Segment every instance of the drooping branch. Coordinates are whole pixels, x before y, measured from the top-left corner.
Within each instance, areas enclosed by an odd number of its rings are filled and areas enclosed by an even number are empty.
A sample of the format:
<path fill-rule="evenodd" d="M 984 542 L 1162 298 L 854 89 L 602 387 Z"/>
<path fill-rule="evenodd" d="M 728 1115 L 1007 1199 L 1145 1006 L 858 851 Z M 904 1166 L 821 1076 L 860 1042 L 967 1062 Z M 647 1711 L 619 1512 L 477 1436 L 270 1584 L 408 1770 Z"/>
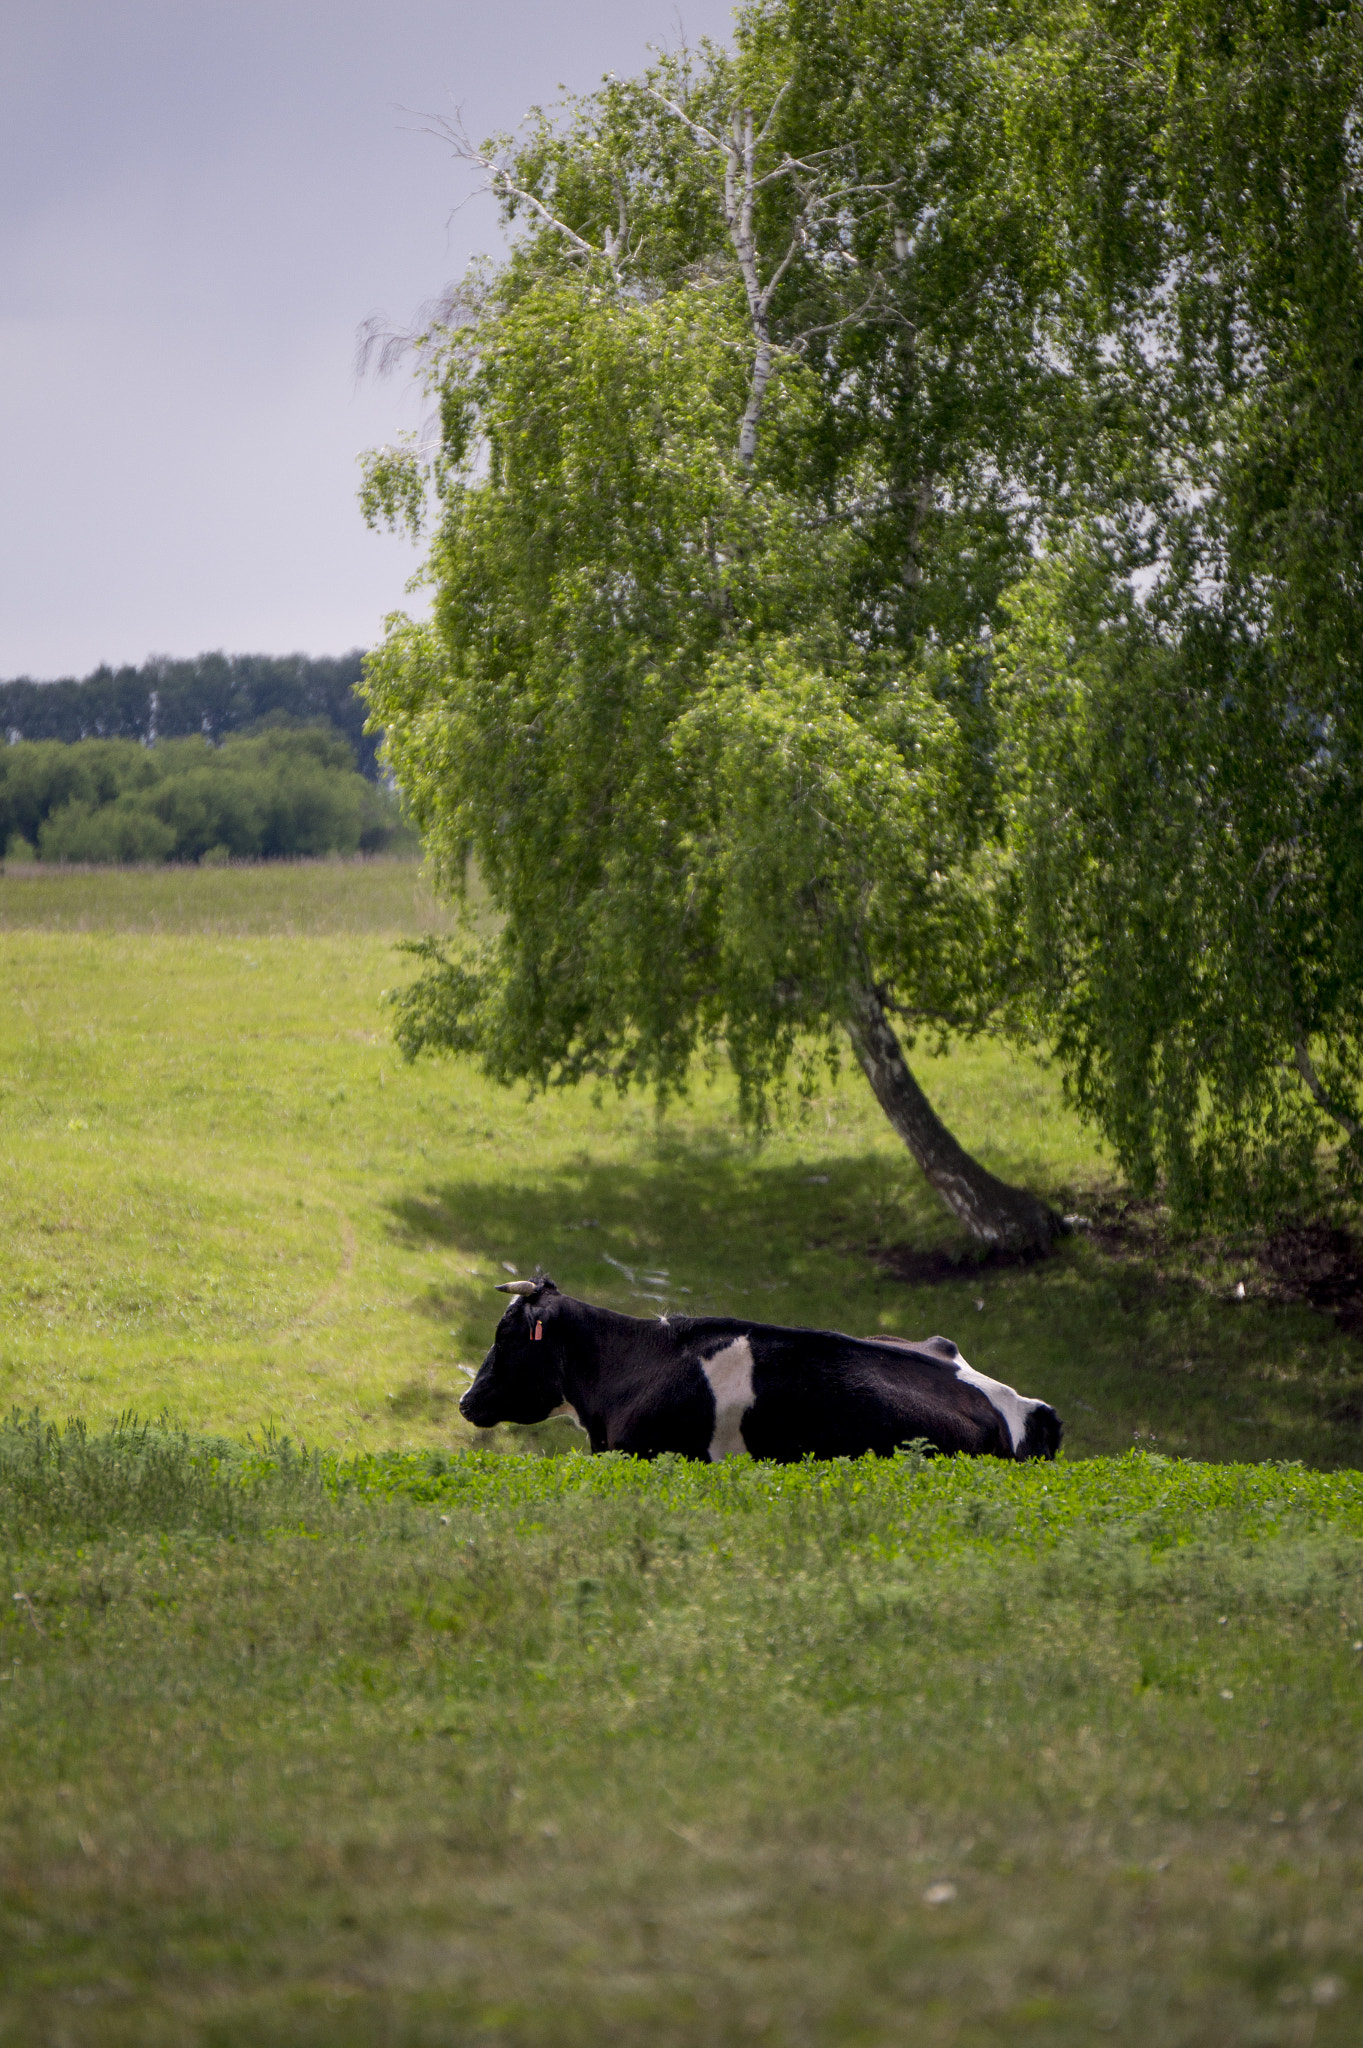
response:
<path fill-rule="evenodd" d="M 1348 1140 L 1356 1146 L 1363 1135 L 1363 1126 L 1330 1096 L 1311 1057 L 1307 1034 L 1302 1024 L 1276 947 L 1271 917 L 1278 901 L 1294 875 L 1294 866 L 1301 852 L 1299 840 L 1293 839 L 1264 846 L 1246 885 L 1251 890 L 1269 859 L 1275 856 L 1284 863 L 1256 917 L 1261 932 L 1261 959 L 1272 964 L 1281 985 L 1288 990 L 1287 1005 L 1295 1067 L 1319 1110 L 1346 1133 Z"/>
<path fill-rule="evenodd" d="M 1294 1037 L 1294 1052 L 1297 1069 L 1320 1110 L 1345 1131 L 1351 1140 L 1358 1141 L 1361 1134 L 1360 1124 L 1331 1099 L 1322 1082 L 1311 1058 L 1308 1045 L 1304 1035 L 1299 1030 Z"/>

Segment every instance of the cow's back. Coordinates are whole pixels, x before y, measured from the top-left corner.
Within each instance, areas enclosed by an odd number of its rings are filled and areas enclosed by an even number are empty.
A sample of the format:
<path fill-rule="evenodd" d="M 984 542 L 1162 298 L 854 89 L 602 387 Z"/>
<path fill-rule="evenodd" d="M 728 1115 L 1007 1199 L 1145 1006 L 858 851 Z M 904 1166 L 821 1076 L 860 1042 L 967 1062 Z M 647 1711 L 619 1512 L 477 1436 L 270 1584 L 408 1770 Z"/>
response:
<path fill-rule="evenodd" d="M 692 1324 L 683 1340 L 712 1387 L 713 1431 L 707 1454 L 713 1459 L 742 1448 L 758 1458 L 790 1463 L 806 1457 L 856 1457 L 869 1451 L 885 1457 L 913 1438 L 927 1439 L 943 1451 L 1012 1457 L 1015 1452 L 1002 1416 L 981 1389 L 962 1381 L 950 1361 L 925 1349 L 887 1346 L 833 1332 L 716 1321 Z"/>

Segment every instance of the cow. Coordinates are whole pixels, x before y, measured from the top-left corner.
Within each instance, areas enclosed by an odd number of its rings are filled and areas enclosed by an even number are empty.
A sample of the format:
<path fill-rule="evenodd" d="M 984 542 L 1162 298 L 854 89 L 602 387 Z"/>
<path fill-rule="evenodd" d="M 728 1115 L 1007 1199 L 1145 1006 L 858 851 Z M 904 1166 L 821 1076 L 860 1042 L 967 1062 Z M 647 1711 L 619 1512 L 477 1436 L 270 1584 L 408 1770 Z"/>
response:
<path fill-rule="evenodd" d="M 950 1340 L 861 1339 L 831 1331 L 784 1327 L 720 1317 L 630 1317 L 568 1297 L 547 1276 L 502 1283 L 498 1290 L 514 1296 L 498 1323 L 491 1348 L 458 1405 L 465 1420 L 482 1429 L 507 1421 L 530 1426 L 562 1413 L 584 1429 L 594 1453 L 615 1450 L 646 1458 L 669 1452 L 712 1463 L 737 1453 L 779 1462 L 876 1454 L 885 1457 L 911 1441 L 924 1441 L 938 1451 L 1020 1460 L 1054 1457 L 1063 1429 L 1054 1409 L 974 1370 Z"/>

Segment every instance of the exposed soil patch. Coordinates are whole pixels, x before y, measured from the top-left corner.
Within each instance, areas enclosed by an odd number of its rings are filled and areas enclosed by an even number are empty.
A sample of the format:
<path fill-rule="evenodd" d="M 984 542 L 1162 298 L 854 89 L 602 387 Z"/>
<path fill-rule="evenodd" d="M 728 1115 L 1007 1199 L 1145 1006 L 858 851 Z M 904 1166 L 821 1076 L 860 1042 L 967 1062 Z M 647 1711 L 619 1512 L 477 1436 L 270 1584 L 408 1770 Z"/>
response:
<path fill-rule="evenodd" d="M 1260 1268 L 1275 1282 L 1279 1299 L 1303 1302 L 1334 1315 L 1340 1327 L 1357 1336 L 1363 1334 L 1363 1247 L 1344 1230 L 1323 1222 L 1283 1229 L 1266 1240 L 1259 1253 Z"/>
<path fill-rule="evenodd" d="M 1333 1316 L 1342 1329 L 1363 1336 L 1363 1245 L 1344 1229 L 1323 1220 L 1285 1226 L 1271 1233 L 1255 1233 L 1239 1239 L 1181 1237 L 1172 1230 L 1167 1213 L 1158 1203 L 1110 1200 L 1093 1204 L 1088 1229 L 1090 1237 L 1115 1255 L 1147 1259 L 1163 1271 L 1230 1298 L 1303 1304 Z"/>
<path fill-rule="evenodd" d="M 1048 1254 L 1034 1250 L 1016 1251 L 991 1248 L 953 1250 L 941 1247 L 924 1250 L 905 1245 L 874 1245 L 869 1248 L 871 1257 L 891 1276 L 908 1284 L 933 1285 L 970 1279 L 989 1272 L 1035 1264 Z"/>
<path fill-rule="evenodd" d="M 1344 1229 L 1324 1221 L 1302 1223 L 1238 1239 L 1184 1236 L 1174 1231 L 1167 1211 L 1159 1203 L 1104 1195 L 1081 1203 L 1082 1219 L 1074 1227 L 1113 1259 L 1148 1266 L 1154 1279 L 1180 1281 L 1231 1300 L 1252 1299 L 1306 1305 L 1334 1317 L 1341 1329 L 1363 1338 L 1363 1243 Z M 1046 1254 L 939 1248 L 927 1250 L 901 1245 L 869 1247 L 872 1258 L 887 1272 L 908 1284 L 931 1285 L 963 1280 L 989 1271 L 1034 1264 Z"/>

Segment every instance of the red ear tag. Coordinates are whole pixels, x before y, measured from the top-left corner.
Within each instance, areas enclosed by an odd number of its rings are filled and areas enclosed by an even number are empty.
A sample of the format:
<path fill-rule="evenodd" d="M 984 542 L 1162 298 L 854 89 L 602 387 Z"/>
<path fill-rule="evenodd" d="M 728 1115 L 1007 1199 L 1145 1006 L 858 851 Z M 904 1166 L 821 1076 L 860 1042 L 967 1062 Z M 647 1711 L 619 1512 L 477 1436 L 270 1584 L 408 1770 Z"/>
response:
<path fill-rule="evenodd" d="M 543 1328 L 542 1321 L 537 1321 L 535 1325 L 534 1334 L 534 1341 L 542 1341 L 543 1333 Z"/>

